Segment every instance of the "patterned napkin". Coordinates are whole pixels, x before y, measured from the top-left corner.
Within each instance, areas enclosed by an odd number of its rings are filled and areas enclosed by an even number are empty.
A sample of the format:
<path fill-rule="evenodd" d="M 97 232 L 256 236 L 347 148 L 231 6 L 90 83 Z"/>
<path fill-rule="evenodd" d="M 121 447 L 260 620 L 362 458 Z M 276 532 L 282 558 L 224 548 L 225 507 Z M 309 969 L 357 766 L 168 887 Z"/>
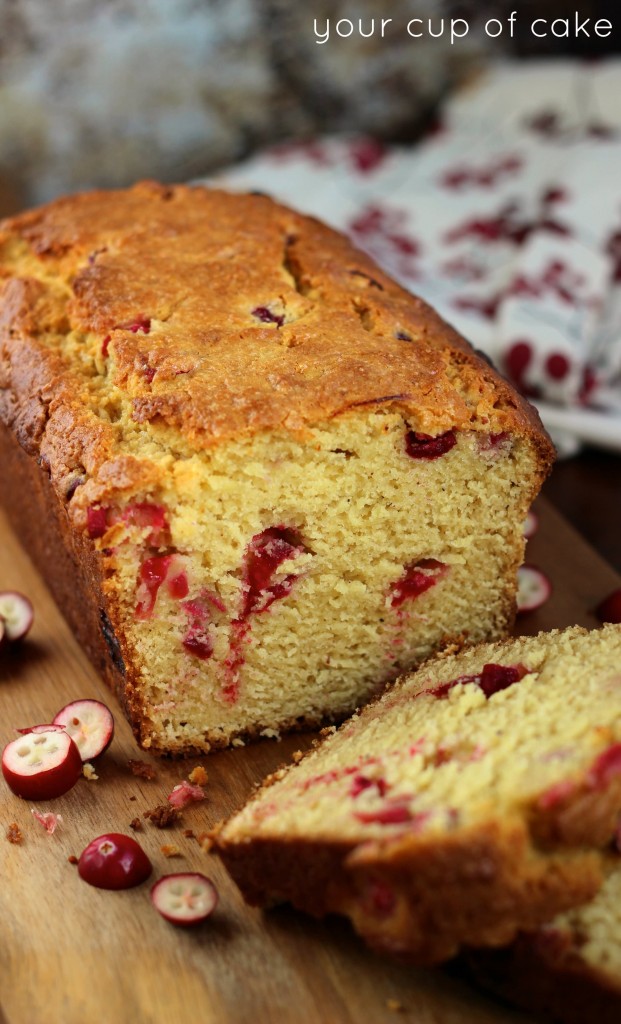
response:
<path fill-rule="evenodd" d="M 498 64 L 447 104 L 440 127 L 415 148 L 386 147 L 368 138 L 323 138 L 311 142 L 280 145 L 219 176 L 219 183 L 235 189 L 259 189 L 342 229 L 406 287 L 423 296 L 537 404 L 562 451 L 575 451 L 582 439 L 621 450 L 621 61 L 612 60 L 597 64 L 561 61 Z"/>

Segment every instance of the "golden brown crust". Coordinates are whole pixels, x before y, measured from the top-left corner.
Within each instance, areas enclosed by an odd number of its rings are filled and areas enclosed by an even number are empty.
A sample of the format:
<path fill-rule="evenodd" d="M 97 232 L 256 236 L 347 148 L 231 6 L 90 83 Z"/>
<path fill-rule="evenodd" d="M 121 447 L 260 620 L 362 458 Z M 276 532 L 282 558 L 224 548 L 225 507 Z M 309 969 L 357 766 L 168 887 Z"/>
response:
<path fill-rule="evenodd" d="M 539 474 L 532 477 L 533 495 L 551 464 L 552 449 L 534 411 L 428 307 L 402 290 L 341 236 L 322 225 L 257 196 L 233 196 L 200 188 L 166 187 L 144 182 L 131 190 L 69 197 L 4 222 L 0 227 L 0 427 L 4 475 L 3 498 L 15 526 L 85 649 L 117 694 L 140 742 L 151 743 L 151 729 L 123 613 L 106 573 L 105 558 L 85 535 L 86 508 L 94 504 L 157 491 L 162 471 L 153 461 L 130 452 L 101 398 L 130 403 L 134 420 L 163 422 L 177 429 L 179 443 L 198 449 L 258 431 L 289 430 L 303 436 L 308 426 L 368 405 L 398 406 L 415 429 L 433 433 L 460 426 L 494 432 L 509 430 L 529 440 L 540 454 Z M 284 322 L 265 322 L 252 312 L 265 308 Z M 215 748 L 229 743 L 216 733 L 205 740 Z M 282 728 L 321 724 L 294 720 Z M 505 619 L 512 619 L 513 602 L 507 597 Z M 261 725 L 241 735 L 261 733 Z"/>
<path fill-rule="evenodd" d="M 561 851 L 544 856 L 531 846 L 522 822 L 516 821 L 505 824 L 490 823 L 446 837 L 410 837 L 362 845 L 262 839 L 227 841 L 225 827 L 214 834 L 216 848 L 249 903 L 264 906 L 286 901 L 317 917 L 336 911 L 349 917 L 362 937 L 373 947 L 409 962 L 432 964 L 451 958 L 463 945 L 499 945 L 508 943 L 519 929 L 531 929 L 549 919 L 555 913 L 590 899 L 602 884 L 601 858 L 595 851 Z"/>
<path fill-rule="evenodd" d="M 64 199 L 4 222 L 0 227 L 0 277 L 7 278 L 0 302 L 0 416 L 28 449 L 41 448 L 50 462 L 53 485 L 62 491 L 77 469 L 87 478 L 75 506 L 101 499 L 109 490 L 154 485 L 153 468 L 119 449 L 112 428 L 84 398 L 85 382 L 55 352 L 53 340 L 70 332 L 108 342 L 114 384 L 131 403 L 133 419 L 170 424 L 192 447 L 206 447 L 261 430 L 304 431 L 306 427 L 368 404 L 399 407 L 415 429 L 434 434 L 453 428 L 505 429 L 529 438 L 539 452 L 543 479 L 554 453 L 535 411 L 424 303 L 405 292 L 340 235 L 261 196 L 234 196 L 198 187 L 166 187 L 147 182 L 123 192 L 97 192 Z M 252 312 L 266 308 L 285 322 L 264 322 Z M 150 320 L 149 332 L 128 329 L 142 318 Z"/>

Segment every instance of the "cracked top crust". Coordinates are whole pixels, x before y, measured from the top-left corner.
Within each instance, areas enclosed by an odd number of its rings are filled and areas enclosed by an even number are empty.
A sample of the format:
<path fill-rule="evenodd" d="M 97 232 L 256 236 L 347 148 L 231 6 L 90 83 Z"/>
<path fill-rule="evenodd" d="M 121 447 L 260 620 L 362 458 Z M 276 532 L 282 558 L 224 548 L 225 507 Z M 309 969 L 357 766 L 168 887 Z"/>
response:
<path fill-rule="evenodd" d="M 123 448 L 123 433 L 109 408 L 122 401 L 133 424 L 168 424 L 195 450 L 260 431 L 283 430 L 305 433 L 308 427 L 364 405 L 399 407 L 413 429 L 434 435 L 450 429 L 510 430 L 530 437 L 547 466 L 553 452 L 535 411 L 422 301 L 404 291 L 339 234 L 260 195 L 232 195 L 199 187 L 168 187 L 146 182 L 124 191 L 91 193 L 63 199 L 3 222 L 0 234 L 0 418 L 15 430 L 23 446 L 45 456 L 56 486 L 65 486 L 76 469 L 97 477 L 101 486 L 129 487 L 149 477 L 149 466 Z"/>

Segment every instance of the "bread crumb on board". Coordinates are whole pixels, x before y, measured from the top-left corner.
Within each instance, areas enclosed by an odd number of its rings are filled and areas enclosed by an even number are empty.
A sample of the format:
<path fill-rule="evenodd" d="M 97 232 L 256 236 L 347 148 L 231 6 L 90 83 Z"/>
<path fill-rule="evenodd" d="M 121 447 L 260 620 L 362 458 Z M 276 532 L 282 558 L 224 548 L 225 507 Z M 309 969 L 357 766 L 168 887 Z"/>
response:
<path fill-rule="evenodd" d="M 154 809 L 143 812 L 143 817 L 149 820 L 158 828 L 167 828 L 174 824 L 179 819 L 179 811 L 175 808 L 168 804 L 159 804 Z"/>
<path fill-rule="evenodd" d="M 166 858 L 181 857 L 183 856 L 183 854 L 179 847 L 173 844 L 165 844 L 160 847 L 160 851 Z"/>
<path fill-rule="evenodd" d="M 6 832 L 6 838 L 11 844 L 18 845 L 23 842 L 23 835 L 20 828 L 16 822 L 13 822 L 8 825 Z"/>
<path fill-rule="evenodd" d="M 127 765 L 134 776 L 150 781 L 156 778 L 156 772 L 153 766 L 145 761 L 133 759 L 129 759 Z"/>
<path fill-rule="evenodd" d="M 202 765 L 198 765 L 188 774 L 188 779 L 192 784 L 202 786 L 206 785 L 208 781 L 208 775 L 205 769 Z"/>

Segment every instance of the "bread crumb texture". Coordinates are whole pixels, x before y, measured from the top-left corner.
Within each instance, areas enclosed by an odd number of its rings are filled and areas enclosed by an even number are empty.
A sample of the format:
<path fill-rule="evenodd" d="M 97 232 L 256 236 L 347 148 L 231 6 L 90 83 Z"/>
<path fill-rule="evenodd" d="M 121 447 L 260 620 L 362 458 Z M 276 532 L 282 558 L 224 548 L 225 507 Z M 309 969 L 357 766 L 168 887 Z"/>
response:
<path fill-rule="evenodd" d="M 125 192 L 88 194 L 62 200 L 3 223 L 0 232 L 0 417 L 49 475 L 73 529 L 90 537 L 101 563 L 105 638 L 141 745 L 156 752 L 202 752 L 250 735 L 279 736 L 281 730 L 341 717 L 449 640 L 498 638 L 513 620 L 516 570 L 523 556 L 522 520 L 552 461 L 552 448 L 532 409 L 425 304 L 406 293 L 339 235 L 262 197 L 145 183 Z"/>

